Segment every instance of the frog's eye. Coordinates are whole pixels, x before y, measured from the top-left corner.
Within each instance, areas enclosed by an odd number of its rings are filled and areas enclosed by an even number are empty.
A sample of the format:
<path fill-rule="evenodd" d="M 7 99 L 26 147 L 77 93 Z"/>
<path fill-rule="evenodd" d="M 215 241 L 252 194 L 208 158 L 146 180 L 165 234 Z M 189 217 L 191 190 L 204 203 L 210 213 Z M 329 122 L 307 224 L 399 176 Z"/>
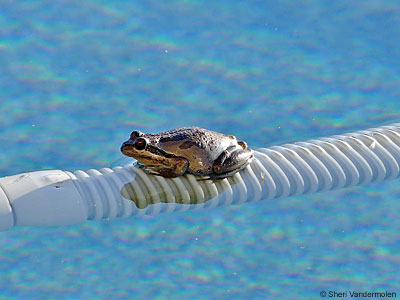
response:
<path fill-rule="evenodd" d="M 142 135 L 142 132 L 138 131 L 133 131 L 130 136 L 130 139 L 134 139 Z"/>
<path fill-rule="evenodd" d="M 137 138 L 134 143 L 134 147 L 138 150 L 141 150 L 145 149 L 147 143 L 145 139 L 143 138 Z"/>

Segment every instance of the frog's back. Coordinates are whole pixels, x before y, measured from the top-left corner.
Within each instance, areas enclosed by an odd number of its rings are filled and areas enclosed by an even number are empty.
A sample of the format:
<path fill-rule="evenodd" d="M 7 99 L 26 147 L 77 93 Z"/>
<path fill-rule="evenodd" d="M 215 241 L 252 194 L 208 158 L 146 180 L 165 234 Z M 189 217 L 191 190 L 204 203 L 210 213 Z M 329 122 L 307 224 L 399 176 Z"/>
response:
<path fill-rule="evenodd" d="M 189 167 L 189 171 L 193 173 L 205 173 L 212 171 L 212 166 L 214 162 L 224 150 L 230 146 L 238 144 L 237 143 L 236 137 L 212 131 L 198 127 L 182 127 L 184 128 L 175 129 L 158 134 L 159 138 L 156 142 L 157 146 L 169 153 L 172 153 L 178 156 L 184 157 L 188 159 L 190 163 Z"/>

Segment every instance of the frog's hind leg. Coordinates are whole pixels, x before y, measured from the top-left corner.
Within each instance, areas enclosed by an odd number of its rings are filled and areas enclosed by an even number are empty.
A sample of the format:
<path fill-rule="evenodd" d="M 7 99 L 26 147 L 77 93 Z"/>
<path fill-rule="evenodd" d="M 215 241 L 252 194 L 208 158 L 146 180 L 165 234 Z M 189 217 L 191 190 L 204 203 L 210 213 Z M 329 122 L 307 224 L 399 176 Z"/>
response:
<path fill-rule="evenodd" d="M 215 179 L 220 179 L 228 177 L 233 175 L 240 170 L 245 168 L 250 162 L 253 156 L 253 152 L 250 148 L 243 149 L 243 145 L 241 150 L 236 147 L 231 147 L 224 151 L 215 161 L 213 165 L 214 174 L 210 174 L 210 178 Z"/>

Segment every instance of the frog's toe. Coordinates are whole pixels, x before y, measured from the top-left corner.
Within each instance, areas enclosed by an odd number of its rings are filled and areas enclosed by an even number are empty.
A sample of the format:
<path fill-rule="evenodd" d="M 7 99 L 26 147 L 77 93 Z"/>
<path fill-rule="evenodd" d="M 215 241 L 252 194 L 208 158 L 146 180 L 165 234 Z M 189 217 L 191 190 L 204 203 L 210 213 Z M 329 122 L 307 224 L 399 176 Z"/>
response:
<path fill-rule="evenodd" d="M 247 143 L 244 141 L 238 141 L 238 143 L 242 148 L 243 149 L 247 149 Z"/>
<path fill-rule="evenodd" d="M 216 173 L 210 175 L 208 179 L 210 179 L 214 181 L 217 180 L 221 180 L 230 177 L 234 175 L 239 171 L 248 165 L 246 163 L 242 168 L 233 170 L 228 172 L 218 174 Z"/>
<path fill-rule="evenodd" d="M 212 175 L 196 175 L 196 180 L 199 181 L 203 181 L 212 179 L 211 176 Z"/>

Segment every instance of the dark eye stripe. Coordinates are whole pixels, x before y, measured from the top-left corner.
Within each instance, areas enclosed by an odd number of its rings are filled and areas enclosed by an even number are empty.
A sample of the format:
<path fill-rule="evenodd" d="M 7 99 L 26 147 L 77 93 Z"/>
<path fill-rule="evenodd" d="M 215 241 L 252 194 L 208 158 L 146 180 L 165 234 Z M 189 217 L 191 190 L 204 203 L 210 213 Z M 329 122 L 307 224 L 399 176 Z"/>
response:
<path fill-rule="evenodd" d="M 154 154 L 169 158 L 176 157 L 177 157 L 176 155 L 169 153 L 157 147 L 153 146 L 149 144 L 148 143 L 146 150 Z"/>

